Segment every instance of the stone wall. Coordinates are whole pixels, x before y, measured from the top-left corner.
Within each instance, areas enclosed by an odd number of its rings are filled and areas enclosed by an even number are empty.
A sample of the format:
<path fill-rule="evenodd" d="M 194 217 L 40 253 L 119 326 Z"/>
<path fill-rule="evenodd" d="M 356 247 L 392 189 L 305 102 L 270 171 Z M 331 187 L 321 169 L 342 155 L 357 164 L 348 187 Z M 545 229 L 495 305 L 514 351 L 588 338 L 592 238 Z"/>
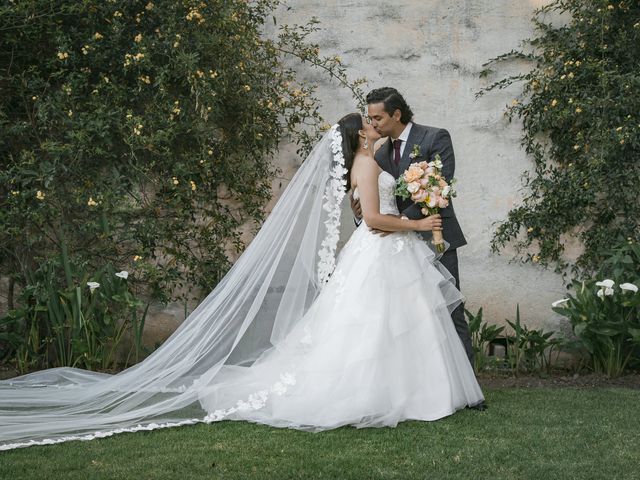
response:
<path fill-rule="evenodd" d="M 467 296 L 467 308 L 473 311 L 482 306 L 489 322 L 503 323 L 505 318 L 513 318 L 519 302 L 523 321 L 533 327 L 566 328 L 551 310 L 550 303 L 563 296 L 564 290 L 559 276 L 534 266 L 511 263 L 509 250 L 498 255 L 490 252 L 489 243 L 495 222 L 504 219 L 508 211 L 519 200 L 520 175 L 533 164 L 519 147 L 520 124 L 505 120 L 504 109 L 519 93 L 518 88 L 510 88 L 475 99 L 475 93 L 494 79 L 529 68 L 525 63 L 513 62 L 503 66 L 493 78 L 481 80 L 479 74 L 487 60 L 519 46 L 521 41 L 533 34 L 531 20 L 533 10 L 545 2 L 532 0 L 451 1 L 425 0 L 384 1 L 376 0 L 290 0 L 289 4 L 279 9 L 277 16 L 279 24 L 303 23 L 314 15 L 319 19 L 323 29 L 314 36 L 324 54 L 340 56 L 353 78 L 366 77 L 369 81 L 368 88 L 394 86 L 404 94 L 412 107 L 417 122 L 446 128 L 451 132 L 456 156 L 456 176 L 459 182 L 456 210 L 469 244 L 459 250 L 462 291 Z M 330 123 L 356 108 L 350 93 L 303 65 L 299 69 L 303 81 L 320 81 L 319 97 L 323 100 L 322 113 Z M 144 342 L 151 347 L 166 339 L 184 318 L 184 305 L 152 308 L 147 323 Z M 282 176 L 274 181 L 274 202 L 300 164 L 293 145 L 284 144 L 274 161 L 282 170 Z M 352 223 L 349 210 L 345 207 L 343 240 L 348 236 Z M 269 25 L 266 35 L 275 35 L 275 27 Z M 5 311 L 4 298 L 0 298 L 0 310 Z"/>
<path fill-rule="evenodd" d="M 516 121 L 509 123 L 503 115 L 505 108 L 519 93 L 519 88 L 509 88 L 475 99 L 478 90 L 504 75 L 527 70 L 530 66 L 523 62 L 511 62 L 500 67 L 494 76 L 483 80 L 478 76 L 487 60 L 517 47 L 533 33 L 531 19 L 534 10 L 545 2 L 529 0 L 456 1 L 420 0 L 389 1 L 371 0 L 332 1 L 320 0 L 291 0 L 277 15 L 279 23 L 302 23 L 314 15 L 320 20 L 322 28 L 313 38 L 320 46 L 324 54 L 340 56 L 353 78 L 366 77 L 369 81 L 368 89 L 392 85 L 403 93 L 413 110 L 418 123 L 447 128 L 451 134 L 456 155 L 456 176 L 459 182 L 456 210 L 469 244 L 459 250 L 462 290 L 468 299 L 467 306 L 472 312 L 483 305 L 486 319 L 498 323 L 515 316 L 516 304 L 520 304 L 522 319 L 532 327 L 559 328 L 558 318 L 551 310 L 550 303 L 562 297 L 565 290 L 559 276 L 535 266 L 512 263 L 509 250 L 498 255 L 490 252 L 489 244 L 495 222 L 502 220 L 520 197 L 520 175 L 533 164 L 520 147 L 521 125 Z M 322 112 L 330 123 L 355 108 L 350 93 L 301 66 L 303 78 L 320 82 L 319 96 L 323 101 Z M 291 152 L 285 149 L 279 159 L 287 177 L 293 167 Z"/>

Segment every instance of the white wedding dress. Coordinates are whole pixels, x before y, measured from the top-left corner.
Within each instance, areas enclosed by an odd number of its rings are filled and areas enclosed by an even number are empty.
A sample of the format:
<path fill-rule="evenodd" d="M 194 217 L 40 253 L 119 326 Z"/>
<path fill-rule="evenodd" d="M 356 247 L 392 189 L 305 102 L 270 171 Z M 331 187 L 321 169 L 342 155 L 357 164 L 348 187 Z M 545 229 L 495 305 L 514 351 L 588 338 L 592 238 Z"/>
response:
<path fill-rule="evenodd" d="M 480 403 L 484 398 L 452 322 L 449 312 L 461 302 L 462 296 L 452 283 L 450 274 L 440 264 L 427 244 L 414 232 L 394 233 L 384 237 L 371 233 L 364 221 L 342 249 L 332 276 L 305 315 L 282 341 L 266 351 L 250 366 L 224 365 L 218 374 L 214 385 L 200 389 L 199 396 L 200 404 L 209 414 L 205 421 L 246 420 L 274 426 L 319 431 L 346 425 L 361 427 L 394 426 L 402 420 L 437 420 L 462 408 Z M 390 174 L 383 172 L 378 177 L 381 213 L 398 214 L 393 190 L 396 182 Z"/>
<path fill-rule="evenodd" d="M 434 420 L 484 400 L 449 314 L 463 298 L 429 247 L 416 233 L 395 233 L 384 237 L 371 233 L 363 222 L 335 259 L 346 180 L 340 128 L 335 124 L 321 139 L 298 170 L 252 242 L 221 281 L 164 344 L 143 361 L 114 375 L 66 367 L 43 370 L 0 382 L 0 450 L 106 437 L 123 432 L 142 431 L 230 419 L 252 421 L 275 426 L 317 431 L 348 425 L 359 427 L 392 426 L 405 419 Z M 379 177 L 380 212 L 397 214 L 393 176 L 383 172 Z"/>

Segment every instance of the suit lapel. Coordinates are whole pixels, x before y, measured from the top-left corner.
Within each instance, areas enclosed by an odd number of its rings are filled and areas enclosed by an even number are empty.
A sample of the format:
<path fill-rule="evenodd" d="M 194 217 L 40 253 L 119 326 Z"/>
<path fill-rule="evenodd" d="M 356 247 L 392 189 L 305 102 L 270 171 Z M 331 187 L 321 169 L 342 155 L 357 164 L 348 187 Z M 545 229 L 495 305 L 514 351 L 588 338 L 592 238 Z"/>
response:
<path fill-rule="evenodd" d="M 428 159 L 427 153 L 421 148 L 421 154 L 419 159 L 411 159 L 410 155 L 413 150 L 414 145 L 420 145 L 426 133 L 426 128 L 421 125 L 413 124 L 409 133 L 400 163 L 399 168 L 399 174 L 407 170 L 409 166 L 412 162 L 424 160 Z"/>

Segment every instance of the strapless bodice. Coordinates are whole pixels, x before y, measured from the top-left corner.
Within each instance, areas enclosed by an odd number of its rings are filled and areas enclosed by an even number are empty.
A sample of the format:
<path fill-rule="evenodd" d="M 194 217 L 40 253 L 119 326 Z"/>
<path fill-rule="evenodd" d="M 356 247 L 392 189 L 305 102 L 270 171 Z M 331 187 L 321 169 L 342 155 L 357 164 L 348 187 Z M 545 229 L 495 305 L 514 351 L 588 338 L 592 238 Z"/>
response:
<path fill-rule="evenodd" d="M 394 177 L 386 171 L 382 171 L 378 177 L 379 200 L 380 204 L 380 213 L 397 215 L 399 213 L 396 202 L 395 190 L 396 186 L 396 181 Z M 359 198 L 357 186 L 353 193 L 354 198 Z"/>

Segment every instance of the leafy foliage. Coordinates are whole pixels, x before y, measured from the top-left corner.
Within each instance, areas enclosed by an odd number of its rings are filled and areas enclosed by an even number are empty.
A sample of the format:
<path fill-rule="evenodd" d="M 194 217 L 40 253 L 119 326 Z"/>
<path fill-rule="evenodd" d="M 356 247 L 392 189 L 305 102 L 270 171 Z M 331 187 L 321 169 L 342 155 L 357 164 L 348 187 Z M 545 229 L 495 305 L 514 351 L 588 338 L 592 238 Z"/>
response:
<path fill-rule="evenodd" d="M 534 61 L 533 71 L 500 80 L 479 93 L 508 86 L 516 82 L 524 82 L 522 95 L 507 108 L 508 118 L 519 117 L 523 123 L 522 145 L 534 160 L 534 169 L 523 176 L 524 198 L 521 204 L 509 212 L 508 217 L 495 231 L 492 247 L 497 251 L 513 240 L 517 251 L 525 261 L 555 266 L 559 272 L 570 265 L 563 255 L 567 236 L 576 236 L 584 248 L 574 266 L 574 272 L 591 273 L 597 270 L 604 251 L 610 247 L 611 239 L 619 236 L 639 240 L 640 201 L 640 105 L 640 3 L 627 1 L 613 2 L 598 0 L 556 0 L 537 11 L 534 20 L 539 36 L 529 41 L 533 53 L 513 51 L 493 60 L 486 66 L 514 58 Z M 559 26 L 547 22 L 548 14 L 557 14 L 568 21 Z M 488 67 L 482 75 L 490 75 Z"/>
<path fill-rule="evenodd" d="M 523 324 L 521 320 L 519 305 L 517 305 L 516 312 L 516 318 L 512 321 L 507 319 L 506 321 L 513 330 L 515 335 L 508 338 L 508 358 L 513 372 L 517 374 L 520 371 L 550 370 L 551 366 L 551 357 L 553 352 L 560 345 L 561 339 L 553 338 L 554 332 L 532 329 Z"/>
<path fill-rule="evenodd" d="M 590 367 L 597 372 L 603 372 L 610 376 L 617 376 L 623 373 L 628 366 L 640 366 L 640 294 L 636 291 L 640 283 L 640 244 L 633 242 L 624 242 L 616 248 L 606 252 L 605 260 L 595 279 L 573 282 L 574 294 L 569 295 L 565 301 L 554 308 L 556 312 L 568 318 L 576 336 L 589 355 Z M 596 285 L 597 281 L 610 280 L 612 285 L 610 289 Z M 635 293 L 632 286 L 636 287 Z"/>
<path fill-rule="evenodd" d="M 98 272 L 107 265 L 130 271 L 131 292 L 161 301 L 195 295 L 198 286 L 208 292 L 230 267 L 230 256 L 242 250 L 242 229 L 261 222 L 276 171 L 270 160 L 284 135 L 298 142 L 301 154 L 308 150 L 323 127 L 313 83 L 299 84 L 291 59 L 308 64 L 347 87 L 362 102 L 361 79 L 351 83 L 339 58 L 323 56 L 308 37 L 319 28 L 316 19 L 302 26 L 282 27 L 271 39 L 264 36 L 265 23 L 270 20 L 279 0 L 233 0 L 75 1 L 15 0 L 0 6 L 0 179 L 0 275 L 10 277 L 9 308 L 13 308 L 14 291 L 44 290 L 62 293 L 83 283 L 83 276 Z M 37 302 L 27 295 L 20 299 L 34 309 Z M 0 333 L 8 339 L 12 332 L 4 328 Z M 48 271 L 46 280 L 36 272 Z"/>
<path fill-rule="evenodd" d="M 501 335 L 504 330 L 505 326 L 491 325 L 483 320 L 483 309 L 481 306 L 475 315 L 465 308 L 465 313 L 468 319 L 470 333 L 472 341 L 472 346 L 474 353 L 474 371 L 481 371 L 488 365 L 488 350 L 491 343 L 496 341 Z"/>

